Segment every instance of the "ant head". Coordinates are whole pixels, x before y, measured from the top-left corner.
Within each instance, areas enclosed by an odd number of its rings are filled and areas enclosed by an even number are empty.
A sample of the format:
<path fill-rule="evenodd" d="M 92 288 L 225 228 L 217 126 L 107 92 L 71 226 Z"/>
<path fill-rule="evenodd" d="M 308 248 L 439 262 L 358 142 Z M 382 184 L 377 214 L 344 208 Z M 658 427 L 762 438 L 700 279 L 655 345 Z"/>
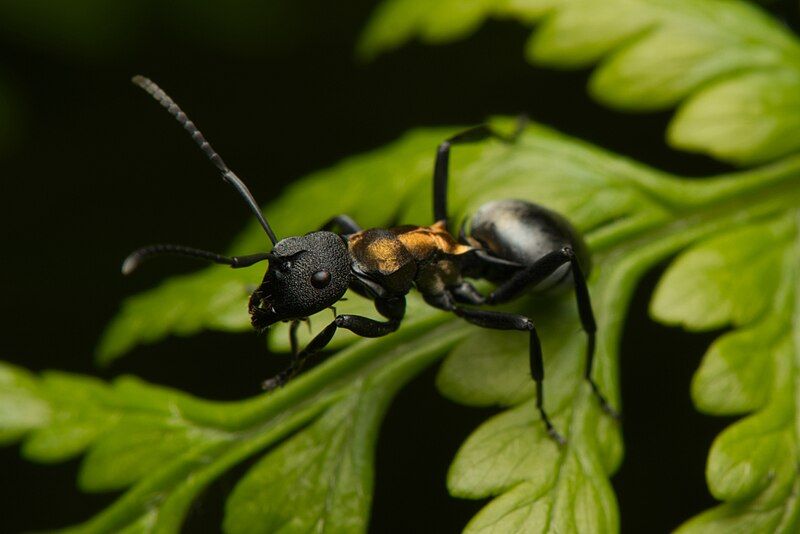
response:
<path fill-rule="evenodd" d="M 253 326 L 260 330 L 276 322 L 307 317 L 328 308 L 342 298 L 350 283 L 350 259 L 345 241 L 338 235 L 332 232 L 320 231 L 301 236 L 283 239 L 276 244 L 269 258 L 269 267 L 261 285 L 253 294 L 250 300 L 250 313 Z"/>
<path fill-rule="evenodd" d="M 152 256 L 168 254 L 198 258 L 235 267 L 246 267 L 268 259 L 269 267 L 260 286 L 251 296 L 249 308 L 252 324 L 260 330 L 278 321 L 304 318 L 330 307 L 342 297 L 350 284 L 350 259 L 346 243 L 338 234 L 324 231 L 315 232 L 299 237 L 291 237 L 279 241 L 244 182 L 229 168 L 195 125 L 172 99 L 155 83 L 143 76 L 135 76 L 132 81 L 147 92 L 179 122 L 219 171 L 224 181 L 231 185 L 245 202 L 256 217 L 273 246 L 272 252 L 233 257 L 227 257 L 201 250 L 177 245 L 156 245 L 135 250 L 125 261 L 122 269 L 124 274 L 130 273 L 144 260 Z"/>

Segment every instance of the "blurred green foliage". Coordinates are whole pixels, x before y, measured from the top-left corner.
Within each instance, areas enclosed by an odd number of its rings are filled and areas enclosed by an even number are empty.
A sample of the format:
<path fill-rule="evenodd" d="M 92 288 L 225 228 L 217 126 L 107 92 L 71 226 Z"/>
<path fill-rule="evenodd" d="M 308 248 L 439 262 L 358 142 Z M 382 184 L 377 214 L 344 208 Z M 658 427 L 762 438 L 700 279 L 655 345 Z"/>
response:
<path fill-rule="evenodd" d="M 464 2 L 453 0 L 438 2 L 433 9 L 426 0 L 387 0 L 380 5 L 361 39 L 360 52 L 367 58 L 399 46 L 415 36 L 429 43 L 444 43 L 467 36 L 489 17 L 512 18 L 537 26 L 526 47 L 526 57 L 532 63 L 567 69 L 585 68 L 599 63 L 589 82 L 589 93 L 605 104 L 625 111 L 651 111 L 678 106 L 678 111 L 669 128 L 668 140 L 675 148 L 711 154 L 719 159 L 745 165 L 766 162 L 800 149 L 800 138 L 793 134 L 800 126 L 800 44 L 787 28 L 749 2 L 721 0 L 573 0 L 487 0 Z"/>

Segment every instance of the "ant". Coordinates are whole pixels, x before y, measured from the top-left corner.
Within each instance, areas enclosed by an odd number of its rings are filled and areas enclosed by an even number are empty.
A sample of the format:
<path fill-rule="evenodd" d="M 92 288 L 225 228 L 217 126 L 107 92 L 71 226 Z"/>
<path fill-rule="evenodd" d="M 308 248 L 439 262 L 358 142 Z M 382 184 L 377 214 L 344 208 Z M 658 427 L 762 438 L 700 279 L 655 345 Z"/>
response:
<path fill-rule="evenodd" d="M 278 239 L 247 187 L 224 162 L 181 108 L 156 84 L 143 76 L 135 76 L 132 81 L 156 99 L 185 129 L 227 181 L 247 203 L 273 245 L 271 252 L 229 257 L 180 245 L 161 244 L 140 248 L 125 258 L 121 272 L 129 275 L 143 261 L 156 255 L 179 255 L 242 268 L 267 260 L 270 264 L 262 282 L 252 294 L 248 304 L 252 326 L 261 333 L 278 321 L 290 322 L 291 365 L 264 383 L 265 390 L 276 388 L 297 374 L 309 357 L 325 348 L 340 327 L 351 331 L 361 337 L 376 338 L 397 331 L 405 314 L 405 296 L 415 287 L 427 303 L 483 328 L 528 332 L 530 371 L 536 386 L 536 406 L 549 435 L 561 445 L 566 442 L 552 425 L 543 405 L 544 368 L 540 342 L 533 321 L 524 315 L 473 308 L 506 303 L 532 288 L 536 292 L 572 284 L 582 326 L 588 338 L 584 376 L 604 411 L 617 417 L 591 375 L 594 354 L 596 326 L 585 277 L 589 267 L 589 253 L 579 233 L 562 215 L 524 200 L 497 200 L 482 205 L 470 220 L 461 225 L 458 240 L 450 233 L 447 208 L 448 165 L 451 146 L 493 138 L 513 144 L 527 125 L 522 118 L 513 134 L 504 136 L 487 125 L 475 126 L 440 143 L 436 155 L 433 180 L 433 225 L 362 229 L 349 215 L 337 215 L 318 230 L 301 236 Z M 371 300 L 384 320 L 334 312 L 334 319 L 300 351 L 295 333 L 300 323 L 341 300 L 348 289 Z M 466 278 L 490 280 L 497 287 L 484 296 Z"/>

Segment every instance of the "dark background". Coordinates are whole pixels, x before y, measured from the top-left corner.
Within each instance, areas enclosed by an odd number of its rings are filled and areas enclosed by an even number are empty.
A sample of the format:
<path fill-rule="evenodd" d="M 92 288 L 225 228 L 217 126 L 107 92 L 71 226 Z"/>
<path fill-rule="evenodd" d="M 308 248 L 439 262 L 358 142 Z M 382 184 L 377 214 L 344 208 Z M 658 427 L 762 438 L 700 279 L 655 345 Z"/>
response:
<path fill-rule="evenodd" d="M 263 204 L 278 195 L 285 184 L 348 155 L 379 147 L 416 125 L 473 124 L 492 114 L 528 113 L 532 118 L 654 166 L 688 176 L 703 176 L 728 169 L 712 160 L 671 151 L 662 141 L 669 114 L 625 115 L 599 107 L 585 96 L 586 71 L 566 73 L 534 69 L 522 60 L 527 30 L 514 23 L 491 22 L 470 39 L 446 46 L 411 45 L 363 66 L 352 59 L 355 40 L 375 2 L 362 0 L 333 4 L 324 0 L 257 2 L 174 2 L 165 8 L 156 3 L 79 1 L 82 11 L 49 12 L 46 1 L 10 2 L 0 8 L 0 230 L 2 234 L 0 358 L 36 370 L 55 368 L 110 377 L 129 372 L 215 400 L 251 396 L 254 377 L 266 377 L 285 362 L 268 356 L 258 336 L 209 333 L 137 349 L 109 369 L 97 369 L 91 361 L 95 342 L 123 298 L 196 266 L 167 260 L 126 280 L 119 273 L 120 260 L 134 247 L 154 241 L 177 242 L 221 251 L 249 219 L 247 211 L 169 117 L 127 81 L 138 72 L 154 78 L 180 102 Z M 645 312 L 657 273 L 651 273 L 637 292 L 623 339 L 622 373 L 626 459 L 613 481 L 620 503 L 623 532 L 665 531 L 713 503 L 704 484 L 704 463 L 712 439 L 729 421 L 697 415 L 689 400 L 689 379 L 713 335 L 690 335 L 652 323 Z M 445 471 L 460 443 L 492 412 L 453 405 L 435 393 L 433 368 L 416 379 L 394 400 L 377 447 L 377 474 L 372 532 L 457 532 L 484 503 L 449 498 L 445 486 Z M 73 488 L 80 460 L 48 467 L 21 461 L 14 446 L 0 449 L 0 532 L 53 528 L 82 521 L 114 500 L 116 495 L 86 495 Z M 225 497 L 242 468 L 213 485 L 189 517 L 186 531 L 217 531 Z M 784 19 L 796 23 L 794 4 L 772 3 Z M 239 354 L 234 362 L 220 354 Z"/>

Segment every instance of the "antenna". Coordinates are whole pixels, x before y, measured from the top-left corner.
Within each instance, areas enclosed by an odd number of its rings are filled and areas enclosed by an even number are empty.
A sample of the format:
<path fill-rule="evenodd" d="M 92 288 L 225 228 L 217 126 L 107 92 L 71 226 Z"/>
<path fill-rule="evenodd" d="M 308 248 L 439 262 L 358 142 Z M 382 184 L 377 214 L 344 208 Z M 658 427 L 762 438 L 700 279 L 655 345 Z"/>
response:
<path fill-rule="evenodd" d="M 207 141 L 199 130 L 175 102 L 153 81 L 143 76 L 137 75 L 132 78 L 132 82 L 143 89 L 150 95 L 176 119 L 190 135 L 195 142 L 222 174 L 223 180 L 233 186 L 251 209 L 274 246 L 278 240 L 248 188 L 236 174 L 227 166 L 223 160 Z"/>
<path fill-rule="evenodd" d="M 141 263 L 154 256 L 169 255 L 201 259 L 215 263 L 228 265 L 233 268 L 244 268 L 265 260 L 274 260 L 275 256 L 270 253 L 260 253 L 248 255 L 228 257 L 215 253 L 180 245 L 164 244 L 159 244 L 140 248 L 130 254 L 124 261 L 121 270 L 124 275 L 130 275 Z"/>

